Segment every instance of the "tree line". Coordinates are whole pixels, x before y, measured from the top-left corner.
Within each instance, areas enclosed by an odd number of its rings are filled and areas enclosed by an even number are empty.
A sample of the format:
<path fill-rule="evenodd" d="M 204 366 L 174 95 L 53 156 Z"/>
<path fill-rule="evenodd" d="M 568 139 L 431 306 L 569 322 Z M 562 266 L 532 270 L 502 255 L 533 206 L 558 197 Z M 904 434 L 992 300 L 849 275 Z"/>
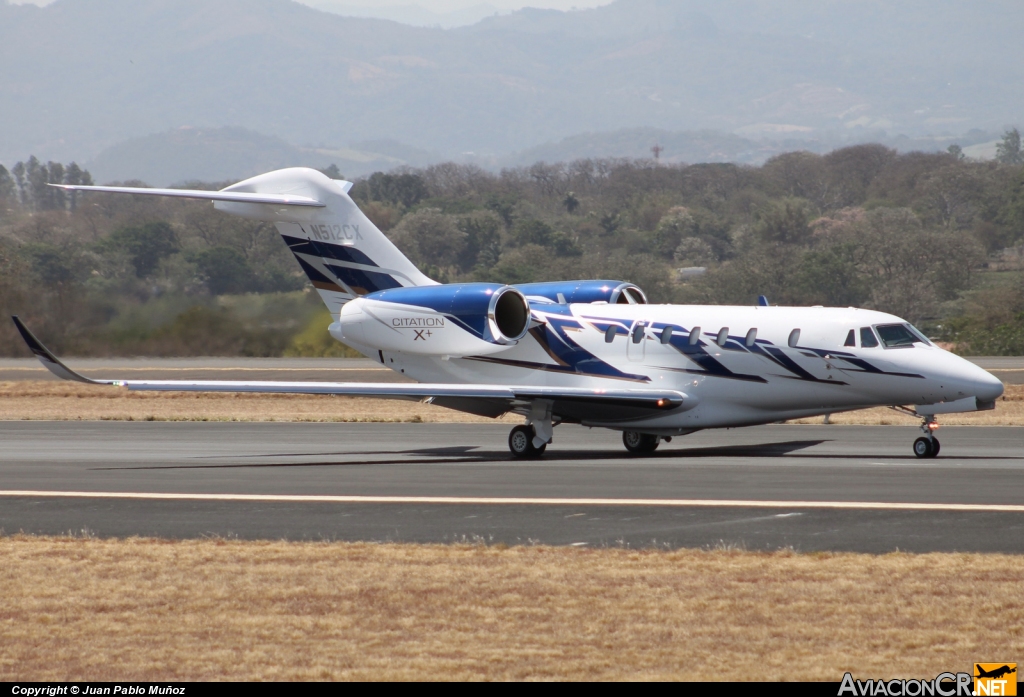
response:
<path fill-rule="evenodd" d="M 651 160 L 591 159 L 488 171 L 472 165 L 449 163 L 377 173 L 356 182 L 351 194 L 365 212 L 426 274 L 442 282 L 474 281 L 525 282 L 537 280 L 611 277 L 639 283 L 654 302 L 749 304 L 765 293 L 772 303 L 869 307 L 899 314 L 965 353 L 1024 353 L 1024 164 L 1018 131 L 1006 133 L 993 161 L 972 161 L 955 147 L 944 153 L 902 153 L 874 144 L 852 146 L 824 154 L 785 152 L 756 167 L 727 164 L 663 165 Z M 0 305 L 30 317 L 61 350 L 87 354 L 245 353 L 251 355 L 330 351 L 318 301 L 271 225 L 226 217 L 205 203 L 92 195 L 76 200 L 51 197 L 43 181 L 89 176 L 81 169 L 30 160 L 0 177 Z M 0 327 L 0 352 L 21 355 L 14 333 Z M 189 188 L 224 186 L 192 182 Z"/>

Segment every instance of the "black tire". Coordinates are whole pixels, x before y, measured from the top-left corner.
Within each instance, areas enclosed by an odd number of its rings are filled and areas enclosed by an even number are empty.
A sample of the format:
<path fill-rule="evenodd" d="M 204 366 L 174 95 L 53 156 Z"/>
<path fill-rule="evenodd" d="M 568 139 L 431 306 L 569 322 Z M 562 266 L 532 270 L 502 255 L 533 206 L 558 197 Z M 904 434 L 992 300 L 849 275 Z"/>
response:
<path fill-rule="evenodd" d="M 623 444 L 629 452 L 637 454 L 645 454 L 654 452 L 657 448 L 660 441 L 658 436 L 632 431 L 623 431 Z"/>
<path fill-rule="evenodd" d="M 920 437 L 913 443 L 913 450 L 916 457 L 920 459 L 924 459 L 934 457 L 932 443 L 932 439 L 925 437 Z"/>
<path fill-rule="evenodd" d="M 932 439 L 932 453 L 930 457 L 934 458 L 938 456 L 941 447 L 938 439 L 933 437 Z"/>
<path fill-rule="evenodd" d="M 533 426 L 520 425 L 513 428 L 510 433 L 508 442 L 511 453 L 517 458 L 525 459 L 539 457 L 546 449 L 547 443 L 538 448 L 533 445 L 533 439 L 536 435 Z"/>

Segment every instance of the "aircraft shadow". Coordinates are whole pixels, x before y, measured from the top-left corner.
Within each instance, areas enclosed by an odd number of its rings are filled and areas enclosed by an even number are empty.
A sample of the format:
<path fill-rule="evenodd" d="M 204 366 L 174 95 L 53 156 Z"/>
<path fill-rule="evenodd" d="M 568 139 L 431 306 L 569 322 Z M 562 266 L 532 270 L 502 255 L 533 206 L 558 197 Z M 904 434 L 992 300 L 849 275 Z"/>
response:
<path fill-rule="evenodd" d="M 318 467 L 430 464 L 454 464 L 500 462 L 512 462 L 529 465 L 587 460 L 592 461 L 631 459 L 644 460 L 664 460 L 696 457 L 783 457 L 800 450 L 827 442 L 827 440 L 798 440 L 750 446 L 733 445 L 681 450 L 670 450 L 637 456 L 617 451 L 589 451 L 573 450 L 548 452 L 539 460 L 517 460 L 505 451 L 479 451 L 479 446 L 457 446 L 396 451 L 369 451 L 338 453 L 296 453 L 241 456 L 248 459 L 262 457 L 284 457 L 288 456 L 309 457 L 347 455 L 418 455 L 422 457 L 414 458 L 282 463 L 278 462 L 135 466 L 131 467 L 110 467 L 90 468 L 96 470 L 152 470 Z M 206 457 L 233 457 L 229 456 L 201 456 Z"/>

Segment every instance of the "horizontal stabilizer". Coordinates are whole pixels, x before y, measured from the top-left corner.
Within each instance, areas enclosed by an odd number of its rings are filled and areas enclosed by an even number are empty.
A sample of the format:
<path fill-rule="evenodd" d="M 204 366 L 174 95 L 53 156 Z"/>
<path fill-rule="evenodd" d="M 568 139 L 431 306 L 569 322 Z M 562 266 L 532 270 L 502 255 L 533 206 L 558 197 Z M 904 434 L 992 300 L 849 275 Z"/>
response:
<path fill-rule="evenodd" d="M 313 198 L 288 194 L 278 194 L 218 191 L 122 187 L 65 185 L 49 184 L 54 187 L 69 191 L 86 191 L 157 196 L 229 202 L 263 204 L 314 207 L 325 207 L 324 203 Z"/>

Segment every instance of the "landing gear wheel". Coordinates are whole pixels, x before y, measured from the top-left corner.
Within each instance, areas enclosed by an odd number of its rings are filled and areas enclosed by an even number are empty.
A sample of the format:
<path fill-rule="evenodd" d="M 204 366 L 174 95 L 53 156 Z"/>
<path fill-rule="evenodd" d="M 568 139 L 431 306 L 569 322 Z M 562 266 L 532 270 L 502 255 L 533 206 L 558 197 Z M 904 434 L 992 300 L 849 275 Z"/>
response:
<path fill-rule="evenodd" d="M 913 447 L 914 453 L 917 458 L 922 459 L 933 458 L 937 456 L 941 446 L 936 438 L 921 437 L 915 440 Z"/>
<path fill-rule="evenodd" d="M 547 443 L 538 448 L 533 445 L 533 440 L 535 436 L 535 432 L 532 426 L 519 425 L 513 428 L 510 433 L 509 438 L 509 448 L 513 455 L 518 458 L 532 458 L 539 457 L 546 449 Z"/>
<path fill-rule="evenodd" d="M 660 441 L 658 436 L 632 431 L 623 431 L 623 443 L 627 450 L 632 453 L 640 454 L 653 453 L 657 448 Z"/>

